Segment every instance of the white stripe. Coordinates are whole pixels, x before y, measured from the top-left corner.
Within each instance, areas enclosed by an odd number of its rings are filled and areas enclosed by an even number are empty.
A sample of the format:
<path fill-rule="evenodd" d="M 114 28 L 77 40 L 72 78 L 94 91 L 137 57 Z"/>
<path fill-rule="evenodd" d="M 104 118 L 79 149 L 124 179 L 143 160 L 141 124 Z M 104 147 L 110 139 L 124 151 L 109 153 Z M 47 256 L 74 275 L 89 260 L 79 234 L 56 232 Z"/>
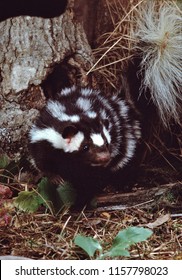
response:
<path fill-rule="evenodd" d="M 74 122 L 78 122 L 80 121 L 80 117 L 77 115 L 67 115 L 65 112 L 66 109 L 65 106 L 64 106 L 57 101 L 51 101 L 53 100 L 49 101 L 48 102 L 46 108 L 47 112 L 55 118 L 61 121 L 70 121 L 76 123 Z"/>
<path fill-rule="evenodd" d="M 47 103 L 46 107 L 47 111 L 51 113 L 51 115 L 55 116 L 59 116 L 61 112 L 65 112 L 66 109 L 65 106 L 61 104 L 61 103 L 57 101 L 49 100 Z"/>
<path fill-rule="evenodd" d="M 128 106 L 125 101 L 121 100 L 120 101 L 119 99 L 118 104 L 120 107 L 120 113 L 123 118 L 127 119 L 128 117 L 128 110 L 129 110 Z"/>
<path fill-rule="evenodd" d="M 52 128 L 50 128 L 40 129 L 34 126 L 31 130 L 29 134 L 31 143 L 35 143 L 41 141 L 47 140 L 53 147 L 57 149 L 61 149 L 65 151 L 70 153 L 74 151 L 78 151 L 82 142 L 84 138 L 84 137 L 83 133 L 79 132 L 73 137 L 68 141 L 68 139 L 64 139 L 62 136 L 62 135 Z"/>
<path fill-rule="evenodd" d="M 80 117 L 78 115 L 74 115 L 70 116 L 66 114 L 62 114 L 60 119 L 58 120 L 65 121 L 70 121 L 74 123 L 79 122 L 80 121 Z"/>
<path fill-rule="evenodd" d="M 40 129 L 35 126 L 30 130 L 29 137 L 30 135 L 30 141 L 31 143 L 35 143 L 40 141 L 44 141 L 45 140 L 52 144 L 53 147 L 58 148 L 63 148 L 64 144 L 63 138 L 60 133 L 59 133 L 52 128 L 50 128 Z"/>
<path fill-rule="evenodd" d="M 70 94 L 75 91 L 76 91 L 76 86 L 73 86 L 69 88 L 64 88 L 59 94 L 59 96 L 63 95 L 61 96 L 66 96 Z"/>
<path fill-rule="evenodd" d="M 91 138 L 93 142 L 93 144 L 100 147 L 101 146 L 104 144 L 104 141 L 101 135 L 99 134 L 93 133 L 92 135 L 91 133 Z"/>
<path fill-rule="evenodd" d="M 114 171 L 115 171 L 119 169 L 124 167 L 130 160 L 134 156 L 136 148 L 137 143 L 136 140 L 135 140 L 130 132 L 129 131 L 126 137 L 128 141 L 127 141 L 126 145 L 127 145 L 126 149 L 126 153 L 124 157 L 125 158 L 122 158 L 120 162 L 116 163 L 118 164 L 111 169 Z"/>
<path fill-rule="evenodd" d="M 109 111 L 110 116 L 113 118 L 114 124 L 115 130 L 116 128 L 117 135 L 120 135 L 121 132 L 120 121 L 118 114 L 114 111 L 112 106 L 109 101 L 110 100 L 108 100 L 102 96 L 99 95 L 98 98 L 104 107 L 108 109 Z M 104 111 L 102 111 L 101 114 L 104 115 Z M 107 119 L 107 116 L 106 117 Z"/>
<path fill-rule="evenodd" d="M 136 138 L 139 139 L 141 138 L 141 130 L 139 121 L 136 120 L 134 123 L 133 127 Z"/>
<path fill-rule="evenodd" d="M 105 127 L 104 125 L 103 130 L 103 132 L 106 138 L 108 143 L 110 144 L 111 142 L 111 134 L 110 136 L 109 132 Z"/>
<path fill-rule="evenodd" d="M 89 96 L 94 94 L 97 93 L 97 92 L 92 89 L 88 88 L 81 88 L 81 94 L 84 96 Z"/>
<path fill-rule="evenodd" d="M 107 116 L 105 110 L 102 110 L 101 113 L 101 118 L 103 119 L 107 119 Z"/>

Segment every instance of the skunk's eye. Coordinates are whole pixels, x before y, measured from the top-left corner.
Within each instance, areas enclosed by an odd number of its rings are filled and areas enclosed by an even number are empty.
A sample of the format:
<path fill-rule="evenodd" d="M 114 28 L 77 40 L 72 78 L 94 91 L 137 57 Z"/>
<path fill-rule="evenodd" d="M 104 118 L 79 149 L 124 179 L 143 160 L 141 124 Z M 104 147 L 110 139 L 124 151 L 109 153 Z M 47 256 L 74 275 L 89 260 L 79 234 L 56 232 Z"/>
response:
<path fill-rule="evenodd" d="M 82 149 L 83 149 L 84 153 L 85 152 L 89 151 L 89 147 L 90 148 L 88 144 L 85 144 Z"/>

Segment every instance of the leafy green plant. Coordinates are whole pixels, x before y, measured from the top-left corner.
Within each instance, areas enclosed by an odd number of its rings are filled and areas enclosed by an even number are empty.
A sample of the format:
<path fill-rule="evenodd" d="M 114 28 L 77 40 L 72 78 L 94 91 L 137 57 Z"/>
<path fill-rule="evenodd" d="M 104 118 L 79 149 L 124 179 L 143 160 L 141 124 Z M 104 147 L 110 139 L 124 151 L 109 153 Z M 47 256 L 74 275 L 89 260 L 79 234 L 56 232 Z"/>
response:
<path fill-rule="evenodd" d="M 20 163 L 13 160 L 9 160 L 11 159 L 5 154 L 1 154 L 0 157 L 0 182 L 8 184 L 14 182 L 14 178 L 16 174 L 18 174 L 20 170 L 19 164 Z"/>
<path fill-rule="evenodd" d="M 95 239 L 91 237 L 81 236 L 83 235 L 77 235 L 75 238 L 74 243 L 85 251 L 89 256 L 89 257 L 93 257 L 94 256 L 96 251 L 98 250 L 100 252 L 102 251 L 102 247 L 99 242 Z"/>
<path fill-rule="evenodd" d="M 15 203 L 16 207 L 20 209 L 21 210 L 29 212 L 36 212 L 39 207 L 42 203 L 41 199 L 40 198 L 35 191 L 22 191 L 17 195 L 19 196 L 15 199 Z"/>
<path fill-rule="evenodd" d="M 36 212 L 41 205 L 43 205 L 50 210 L 51 213 L 54 214 L 58 213 L 62 208 L 66 206 L 70 206 L 74 203 L 76 194 L 75 193 L 74 189 L 67 183 L 61 184 L 63 185 L 58 185 L 58 186 L 52 183 L 45 177 L 44 176 L 38 185 L 38 186 L 37 190 L 27 191 L 21 191 L 18 195 L 18 196 L 15 200 L 15 206 L 24 211 L 31 212 Z"/>
<path fill-rule="evenodd" d="M 4 154 L 0 156 L 0 169 L 3 169 L 7 167 L 10 161 L 9 160 L 8 156 L 5 154 Z"/>
<path fill-rule="evenodd" d="M 118 256 L 130 257 L 130 254 L 128 250 L 129 249 L 131 245 L 144 241 L 151 236 L 153 232 L 151 230 L 141 227 L 130 227 L 128 228 L 123 230 L 119 232 L 115 238 L 114 239 L 108 251 L 104 250 L 103 246 L 95 239 L 91 237 L 81 236 L 83 235 L 77 235 L 74 240 L 74 243 L 81 248 L 87 253 L 90 258 L 94 257 L 98 251 L 98 257 L 95 258 L 98 259 L 104 259 L 108 257 L 111 258 L 120 257 Z"/>

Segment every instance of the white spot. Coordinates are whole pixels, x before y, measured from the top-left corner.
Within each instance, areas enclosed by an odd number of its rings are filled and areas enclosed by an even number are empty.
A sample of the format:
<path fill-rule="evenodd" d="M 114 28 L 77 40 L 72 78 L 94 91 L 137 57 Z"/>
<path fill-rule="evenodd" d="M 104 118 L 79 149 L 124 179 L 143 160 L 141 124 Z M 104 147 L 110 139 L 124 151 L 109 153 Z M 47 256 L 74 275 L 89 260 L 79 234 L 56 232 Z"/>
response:
<path fill-rule="evenodd" d="M 111 142 L 111 137 L 108 130 L 104 127 L 106 126 L 103 127 L 103 132 L 106 138 L 108 143 L 110 144 Z"/>
<path fill-rule="evenodd" d="M 59 94 L 60 96 L 63 95 L 61 96 L 66 96 L 70 94 L 76 90 L 76 86 L 75 85 L 73 86 L 72 87 L 63 89 Z"/>
<path fill-rule="evenodd" d="M 35 160 L 32 158 L 29 159 L 31 165 L 35 168 L 37 168 L 37 166 Z"/>
<path fill-rule="evenodd" d="M 66 152 L 71 153 L 74 151 L 78 151 L 82 142 L 84 138 L 84 136 L 82 132 L 79 132 L 68 141 L 68 139 L 64 139 L 61 134 L 56 131 L 55 129 L 51 128 L 40 129 L 35 126 L 31 129 L 31 130 L 29 134 L 31 143 L 35 143 L 41 141 L 48 141 L 54 148 L 63 150 Z"/>
<path fill-rule="evenodd" d="M 111 100 L 115 102 L 118 102 L 118 96 L 117 95 L 113 95 L 112 97 L 111 95 Z"/>
<path fill-rule="evenodd" d="M 48 113 L 49 113 L 55 118 L 61 121 L 70 121 L 74 123 L 78 122 L 80 121 L 80 117 L 77 115 L 68 115 L 65 113 L 63 112 L 67 109 L 64 106 L 57 101 L 49 101 L 46 108 Z"/>
<path fill-rule="evenodd" d="M 99 134 L 93 133 L 92 135 L 91 133 L 91 138 L 94 144 L 95 145 L 101 147 L 103 144 L 104 146 L 104 141 L 101 135 Z"/>
<path fill-rule="evenodd" d="M 90 101 L 90 100 L 80 97 L 80 99 L 79 97 L 76 103 L 77 106 L 84 111 L 87 111 L 91 109 L 92 105 Z"/>
<path fill-rule="evenodd" d="M 103 119 L 107 119 L 107 116 L 105 110 L 102 110 L 101 113 L 101 118 Z"/>
<path fill-rule="evenodd" d="M 96 112 L 92 111 L 89 111 L 85 113 L 89 118 L 93 119 L 97 117 L 97 116 Z"/>

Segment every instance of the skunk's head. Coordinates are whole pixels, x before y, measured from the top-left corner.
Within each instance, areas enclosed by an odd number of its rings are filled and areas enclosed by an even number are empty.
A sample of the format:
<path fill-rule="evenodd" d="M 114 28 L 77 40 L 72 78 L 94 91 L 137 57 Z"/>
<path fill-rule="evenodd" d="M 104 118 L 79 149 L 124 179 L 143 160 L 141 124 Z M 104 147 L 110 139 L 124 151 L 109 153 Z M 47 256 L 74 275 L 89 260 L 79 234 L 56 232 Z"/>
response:
<path fill-rule="evenodd" d="M 69 116 L 72 119 L 61 122 L 53 117 L 49 114 L 46 108 L 42 113 L 40 117 L 30 131 L 29 136 L 30 141 L 31 151 L 34 151 L 34 146 L 37 154 L 36 146 L 38 145 L 38 153 L 44 153 L 47 159 L 47 153 L 51 153 L 56 154 L 60 156 L 64 155 L 64 159 L 67 154 L 67 159 L 75 161 L 75 159 L 78 163 L 82 163 L 81 162 L 90 166 L 107 166 L 111 159 L 110 143 L 111 141 L 107 128 L 108 124 L 108 121 L 101 121 L 97 118 L 91 119 L 85 116 L 83 117 L 81 121 L 77 121 L 76 116 Z M 36 154 L 32 154 L 36 165 Z"/>
<path fill-rule="evenodd" d="M 77 159 L 79 164 L 80 161 L 82 161 L 86 164 L 93 166 L 103 166 L 107 165 L 110 161 L 111 157 L 108 143 L 103 133 L 99 133 L 86 131 L 79 130 L 77 126 L 72 124 L 68 124 L 63 128 L 62 133 L 57 131 L 52 127 L 43 128 L 39 128 L 36 126 L 33 127 L 30 132 L 30 144 L 33 150 L 33 145 L 39 144 L 39 153 L 44 152 L 46 156 L 47 152 L 51 153 L 51 151 L 55 153 L 55 151 L 65 153 L 63 154 L 68 154 L 68 158 L 73 159 Z M 47 150 L 47 145 L 48 143 L 51 149 Z"/>

